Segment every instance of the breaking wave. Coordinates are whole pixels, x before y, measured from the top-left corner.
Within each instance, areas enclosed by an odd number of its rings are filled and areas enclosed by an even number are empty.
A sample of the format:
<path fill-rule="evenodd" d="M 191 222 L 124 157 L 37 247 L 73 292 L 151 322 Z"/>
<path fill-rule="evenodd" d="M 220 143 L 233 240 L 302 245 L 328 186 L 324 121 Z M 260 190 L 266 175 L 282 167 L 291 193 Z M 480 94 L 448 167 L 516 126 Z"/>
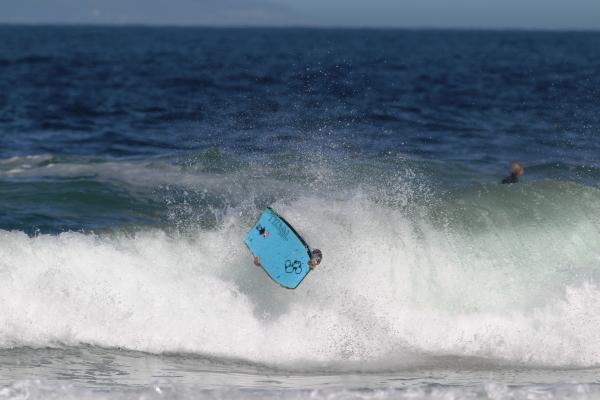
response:
<path fill-rule="evenodd" d="M 157 226 L 128 230 L 28 235 L 18 230 L 0 232 L 0 344 L 2 348 L 28 346 L 34 347 L 87 344 L 157 353 L 181 352 L 243 360 L 294 369 L 317 365 L 343 369 L 398 368 L 414 364 L 429 365 L 448 357 L 473 357 L 490 363 L 562 366 L 600 366 L 600 360 L 600 190 L 573 183 L 546 181 L 517 186 L 481 186 L 417 198 L 413 179 L 398 180 L 395 201 L 390 201 L 390 190 L 374 180 L 375 189 L 355 186 L 334 197 L 328 190 L 303 190 L 307 183 L 319 181 L 312 177 L 278 199 L 273 191 L 284 186 L 281 176 L 273 179 L 269 194 L 261 199 L 256 192 L 249 192 L 250 202 L 240 200 L 210 204 L 200 202 L 172 215 L 178 219 L 212 208 L 213 223 L 188 224 L 186 230 Z M 242 242 L 246 230 L 271 198 L 273 207 L 290 221 L 310 244 L 324 250 L 324 262 L 295 291 L 283 290 L 256 268 Z M 251 191 L 258 168 L 249 172 L 209 171 L 217 181 L 221 175 Z M 205 187 L 223 191 L 209 179 Z M 193 184 L 202 187 L 202 178 Z"/>

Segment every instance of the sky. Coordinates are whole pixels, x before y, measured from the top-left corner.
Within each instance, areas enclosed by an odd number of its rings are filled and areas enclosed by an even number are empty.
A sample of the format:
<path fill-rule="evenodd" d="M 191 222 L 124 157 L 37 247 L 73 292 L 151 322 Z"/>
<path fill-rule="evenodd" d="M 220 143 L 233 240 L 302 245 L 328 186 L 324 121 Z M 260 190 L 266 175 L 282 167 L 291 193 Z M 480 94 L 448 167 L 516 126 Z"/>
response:
<path fill-rule="evenodd" d="M 428 28 L 555 29 L 600 30 L 600 0 L 0 0 L 0 23 L 17 23 L 124 24 L 175 25 L 226 26 L 283 26 Z"/>

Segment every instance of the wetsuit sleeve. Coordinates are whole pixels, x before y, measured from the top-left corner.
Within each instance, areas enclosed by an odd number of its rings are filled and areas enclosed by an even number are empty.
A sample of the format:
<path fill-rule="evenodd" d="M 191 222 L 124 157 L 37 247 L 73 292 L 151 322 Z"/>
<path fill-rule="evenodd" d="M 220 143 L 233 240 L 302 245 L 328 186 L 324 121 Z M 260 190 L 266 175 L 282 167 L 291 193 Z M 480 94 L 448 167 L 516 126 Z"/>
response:
<path fill-rule="evenodd" d="M 515 174 L 511 174 L 511 175 L 504 178 L 501 182 L 503 184 L 509 184 L 516 183 L 518 182 L 518 178 Z"/>

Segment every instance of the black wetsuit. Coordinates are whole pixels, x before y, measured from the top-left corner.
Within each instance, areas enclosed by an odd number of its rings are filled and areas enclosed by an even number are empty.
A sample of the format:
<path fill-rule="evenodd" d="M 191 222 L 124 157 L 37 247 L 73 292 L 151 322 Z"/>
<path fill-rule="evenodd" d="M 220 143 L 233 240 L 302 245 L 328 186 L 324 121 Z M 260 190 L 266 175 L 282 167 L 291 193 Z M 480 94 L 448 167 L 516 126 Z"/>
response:
<path fill-rule="evenodd" d="M 503 184 L 509 184 L 518 183 L 518 175 L 514 174 L 516 173 L 511 173 L 511 175 L 504 178 L 501 182 Z"/>

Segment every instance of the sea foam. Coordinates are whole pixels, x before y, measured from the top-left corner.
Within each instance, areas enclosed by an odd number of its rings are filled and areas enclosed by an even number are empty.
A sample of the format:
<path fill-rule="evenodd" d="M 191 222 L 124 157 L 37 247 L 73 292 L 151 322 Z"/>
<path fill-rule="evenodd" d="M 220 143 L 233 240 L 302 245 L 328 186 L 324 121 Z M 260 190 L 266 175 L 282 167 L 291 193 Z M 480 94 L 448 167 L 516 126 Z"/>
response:
<path fill-rule="evenodd" d="M 443 219 L 433 205 L 420 217 L 358 195 L 343 201 L 306 196 L 291 202 L 273 204 L 313 245 L 324 250 L 324 262 L 294 291 L 276 286 L 253 262 L 242 241 L 249 222 L 237 208 L 226 210 L 216 226 L 178 232 L 146 228 L 133 233 L 76 233 L 29 236 L 19 231 L 0 231 L 0 347 L 91 344 L 157 353 L 182 352 L 297 368 L 317 366 L 345 369 L 387 368 L 440 363 L 447 356 L 483 359 L 490 363 L 565 366 L 588 366 L 600 364 L 600 327 L 599 250 L 589 244 L 600 240 L 592 221 L 574 207 L 566 226 L 562 218 L 527 224 L 527 238 L 517 223 L 490 228 L 509 213 L 500 207 L 495 216 L 477 206 L 469 214 L 448 199 Z M 543 202 L 531 206 L 533 211 L 549 206 Z M 469 223 L 487 214 L 487 222 Z M 587 192 L 587 202 L 598 193 Z"/>

